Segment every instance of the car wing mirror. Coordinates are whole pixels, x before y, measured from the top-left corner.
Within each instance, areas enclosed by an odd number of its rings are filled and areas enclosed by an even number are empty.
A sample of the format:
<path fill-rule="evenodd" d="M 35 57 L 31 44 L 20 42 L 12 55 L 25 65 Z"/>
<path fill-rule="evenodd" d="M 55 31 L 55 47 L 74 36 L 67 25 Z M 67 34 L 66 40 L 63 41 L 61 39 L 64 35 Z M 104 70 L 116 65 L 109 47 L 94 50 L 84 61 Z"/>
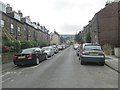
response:
<path fill-rule="evenodd" d="M 41 51 L 44 52 L 46 51 L 42 49 Z"/>

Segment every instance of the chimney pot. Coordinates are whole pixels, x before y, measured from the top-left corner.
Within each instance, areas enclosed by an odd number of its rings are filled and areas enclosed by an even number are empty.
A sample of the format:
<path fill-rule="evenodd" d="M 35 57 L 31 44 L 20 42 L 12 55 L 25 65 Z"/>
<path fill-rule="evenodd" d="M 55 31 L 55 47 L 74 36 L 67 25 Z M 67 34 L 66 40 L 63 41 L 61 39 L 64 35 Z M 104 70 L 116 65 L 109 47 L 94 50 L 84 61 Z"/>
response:
<path fill-rule="evenodd" d="M 22 14 L 21 10 L 18 10 L 18 13 L 20 17 L 23 17 L 23 12 Z"/>
<path fill-rule="evenodd" d="M 11 13 L 12 11 L 12 7 L 10 7 L 10 4 L 7 4 L 6 11 L 6 13 Z"/>

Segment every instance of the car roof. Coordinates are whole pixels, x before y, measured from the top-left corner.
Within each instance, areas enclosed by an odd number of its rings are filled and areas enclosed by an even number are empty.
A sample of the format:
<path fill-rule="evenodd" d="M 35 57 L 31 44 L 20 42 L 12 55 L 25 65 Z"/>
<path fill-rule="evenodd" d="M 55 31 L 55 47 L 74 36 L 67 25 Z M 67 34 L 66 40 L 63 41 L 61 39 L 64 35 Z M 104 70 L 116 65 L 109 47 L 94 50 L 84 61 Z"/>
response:
<path fill-rule="evenodd" d="M 38 48 L 41 49 L 38 47 L 34 47 L 32 48 L 27 48 L 22 50 L 32 49 L 36 49 Z"/>
<path fill-rule="evenodd" d="M 86 46 L 100 46 L 100 44 L 96 43 L 83 43 L 83 47 Z"/>

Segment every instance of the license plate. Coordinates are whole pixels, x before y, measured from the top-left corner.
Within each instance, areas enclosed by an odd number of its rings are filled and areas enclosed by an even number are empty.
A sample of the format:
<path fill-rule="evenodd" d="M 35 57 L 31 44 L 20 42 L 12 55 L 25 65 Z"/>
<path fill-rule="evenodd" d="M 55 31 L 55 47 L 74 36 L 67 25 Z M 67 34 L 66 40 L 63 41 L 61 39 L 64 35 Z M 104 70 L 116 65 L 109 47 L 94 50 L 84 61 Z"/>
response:
<path fill-rule="evenodd" d="M 95 52 L 91 52 L 88 54 L 93 55 L 97 55 L 99 54 Z"/>
<path fill-rule="evenodd" d="M 24 56 L 19 56 L 18 59 L 22 59 L 26 57 Z"/>

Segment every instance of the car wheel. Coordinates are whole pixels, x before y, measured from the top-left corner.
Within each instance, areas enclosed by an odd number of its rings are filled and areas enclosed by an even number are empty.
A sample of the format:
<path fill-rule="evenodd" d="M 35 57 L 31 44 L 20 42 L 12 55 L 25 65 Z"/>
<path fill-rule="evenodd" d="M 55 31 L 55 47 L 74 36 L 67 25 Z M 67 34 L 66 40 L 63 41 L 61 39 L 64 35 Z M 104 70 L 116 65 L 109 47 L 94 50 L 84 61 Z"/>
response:
<path fill-rule="evenodd" d="M 81 61 L 81 65 L 85 65 L 85 62 Z"/>
<path fill-rule="evenodd" d="M 18 65 L 16 66 L 21 67 L 23 65 Z"/>
<path fill-rule="evenodd" d="M 36 65 L 38 65 L 40 63 L 39 58 L 36 58 Z"/>
<path fill-rule="evenodd" d="M 48 58 L 47 54 L 46 53 L 45 60 L 49 59 Z"/>
<path fill-rule="evenodd" d="M 104 66 L 106 64 L 104 62 L 100 62 L 99 64 L 100 66 Z"/>

